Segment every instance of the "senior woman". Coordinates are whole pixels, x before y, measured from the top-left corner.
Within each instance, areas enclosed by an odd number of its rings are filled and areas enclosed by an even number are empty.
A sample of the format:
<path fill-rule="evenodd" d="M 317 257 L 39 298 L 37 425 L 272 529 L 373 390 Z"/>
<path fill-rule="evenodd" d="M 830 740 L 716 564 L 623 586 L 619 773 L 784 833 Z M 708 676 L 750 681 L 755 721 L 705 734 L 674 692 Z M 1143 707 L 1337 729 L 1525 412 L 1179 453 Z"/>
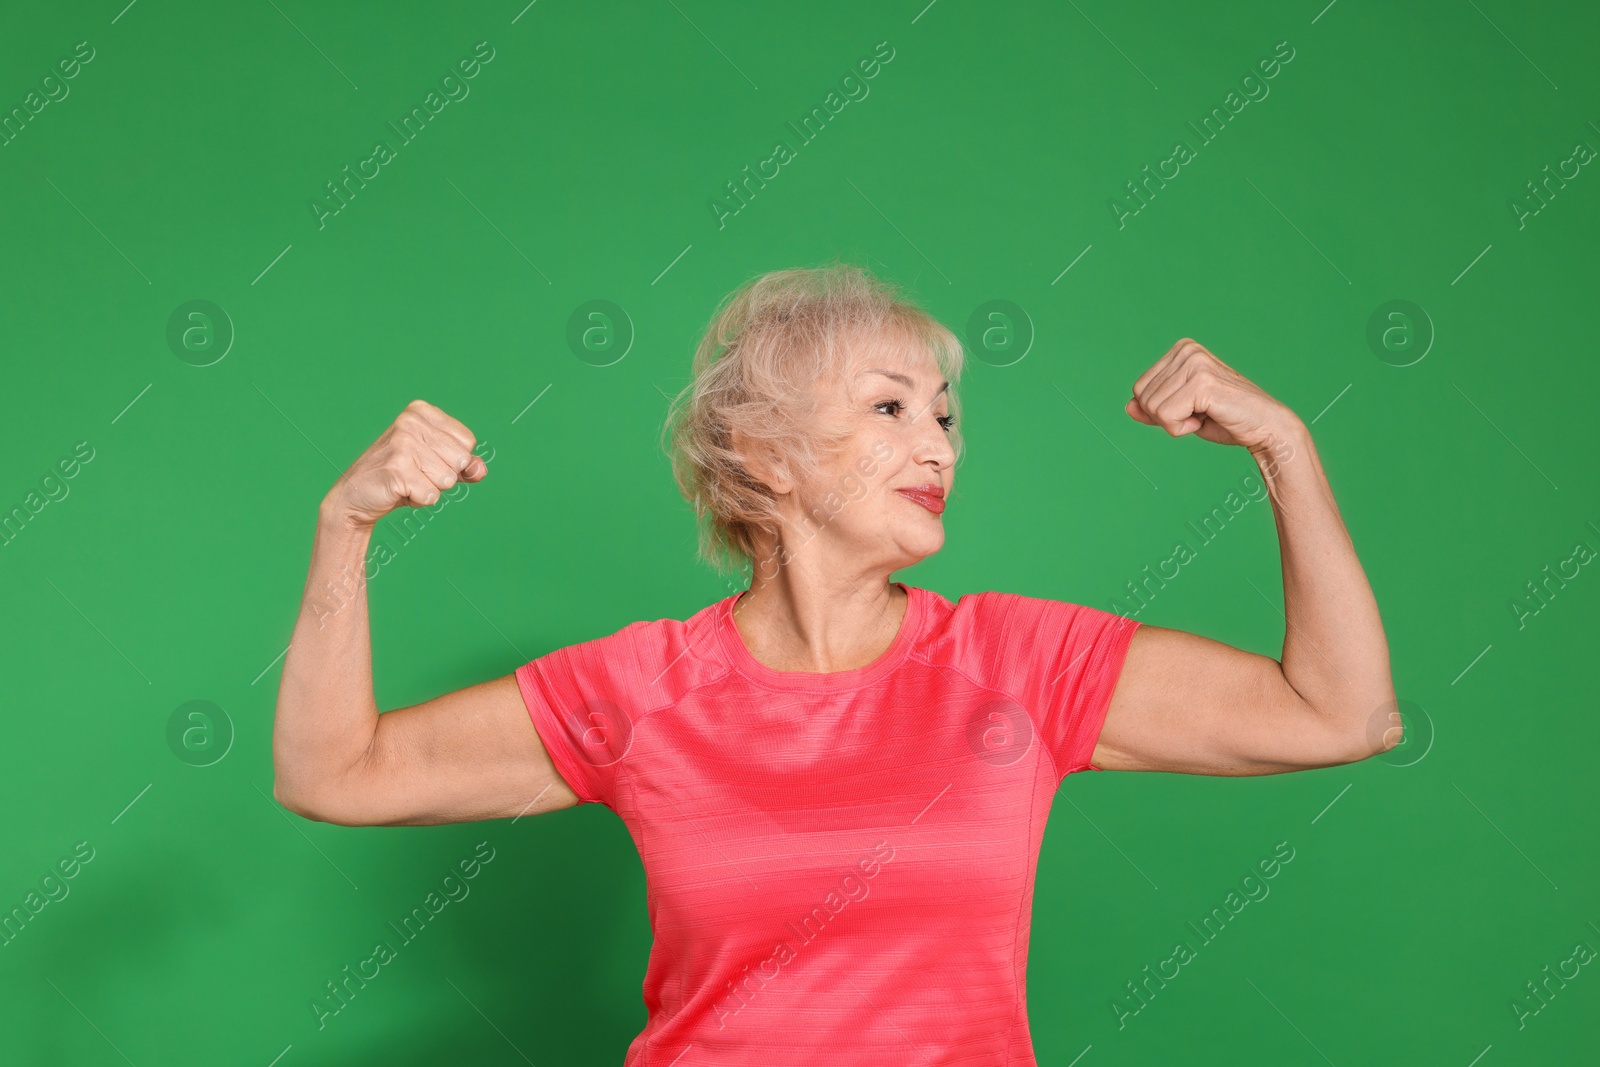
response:
<path fill-rule="evenodd" d="M 693 378 L 668 413 L 675 474 L 701 520 L 701 553 L 709 562 L 749 564 L 750 586 L 683 619 L 637 621 L 607 636 L 555 650 L 503 676 L 381 715 L 374 703 L 363 559 L 373 525 L 394 507 L 431 505 L 450 486 L 487 475 L 468 428 L 436 407 L 414 401 L 332 487 L 321 505 L 306 594 L 280 684 L 273 738 L 276 799 L 303 817 L 345 825 L 421 825 L 511 817 L 600 802 L 623 819 L 643 858 L 654 939 L 643 987 L 649 1022 L 627 1049 L 627 1065 L 1034 1065 L 1024 986 L 1036 858 L 1053 796 L 1066 775 L 1087 769 L 1254 776 L 1357 761 L 1399 743 L 1399 727 L 1370 728 L 1395 701 L 1380 614 L 1304 425 L 1291 411 L 1187 338 L 1134 380 L 1127 415 L 1166 432 L 1249 449 L 1269 486 L 1281 544 L 1287 626 L 1281 661 L 1083 605 L 993 591 L 948 598 L 890 577 L 941 549 L 960 445 L 955 391 L 963 355 L 956 337 L 892 288 L 856 266 L 838 265 L 755 277 L 722 302 L 697 350 Z M 313 591 L 353 573 L 356 595 L 335 613 L 318 610 Z"/>

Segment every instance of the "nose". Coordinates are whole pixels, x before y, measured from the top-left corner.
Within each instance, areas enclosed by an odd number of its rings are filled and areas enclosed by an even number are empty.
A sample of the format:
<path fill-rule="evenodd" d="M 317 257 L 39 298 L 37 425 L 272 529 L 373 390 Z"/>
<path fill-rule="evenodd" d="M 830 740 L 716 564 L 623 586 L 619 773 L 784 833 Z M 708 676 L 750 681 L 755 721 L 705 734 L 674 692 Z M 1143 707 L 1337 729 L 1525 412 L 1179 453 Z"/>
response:
<path fill-rule="evenodd" d="M 948 432 L 940 423 L 931 406 L 916 421 L 915 442 L 912 455 L 913 463 L 930 465 L 934 470 L 942 472 L 954 464 L 955 450 Z"/>

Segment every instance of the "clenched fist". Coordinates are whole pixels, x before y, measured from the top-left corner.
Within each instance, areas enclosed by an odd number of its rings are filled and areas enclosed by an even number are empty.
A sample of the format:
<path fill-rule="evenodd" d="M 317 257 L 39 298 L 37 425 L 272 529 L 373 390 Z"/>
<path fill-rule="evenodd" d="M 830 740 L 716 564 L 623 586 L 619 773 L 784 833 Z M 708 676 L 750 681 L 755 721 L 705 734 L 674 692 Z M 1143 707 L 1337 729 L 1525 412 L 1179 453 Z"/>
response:
<path fill-rule="evenodd" d="M 412 401 L 374 443 L 351 466 L 334 485 L 323 502 L 325 512 L 356 525 L 371 527 L 397 506 L 423 507 L 432 505 L 458 481 L 478 482 L 488 474 L 485 461 L 472 453 L 477 440 L 466 426 L 435 406 L 419 399 Z"/>
<path fill-rule="evenodd" d="M 1175 437 L 1193 433 L 1207 441 L 1227 445 L 1242 445 L 1255 453 L 1272 447 L 1283 431 L 1298 420 L 1292 410 L 1263 391 L 1192 339 L 1183 338 L 1134 382 L 1133 397 L 1125 405 L 1126 413 L 1139 422 L 1159 426 Z"/>

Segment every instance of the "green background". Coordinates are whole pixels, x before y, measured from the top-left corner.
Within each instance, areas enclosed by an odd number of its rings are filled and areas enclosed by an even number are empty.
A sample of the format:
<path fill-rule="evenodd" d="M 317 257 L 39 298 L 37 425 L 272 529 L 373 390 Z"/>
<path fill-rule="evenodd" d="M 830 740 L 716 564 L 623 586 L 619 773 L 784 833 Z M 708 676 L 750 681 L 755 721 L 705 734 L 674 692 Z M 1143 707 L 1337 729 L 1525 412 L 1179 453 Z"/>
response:
<path fill-rule="evenodd" d="M 438 404 L 494 449 L 489 476 L 406 540 L 391 519 L 377 537 L 396 547 L 370 588 L 378 706 L 405 707 L 643 618 L 684 618 L 735 588 L 694 559 L 695 530 L 656 437 L 715 302 L 754 273 L 845 258 L 900 283 L 959 334 L 989 301 L 1010 301 L 1016 339 L 973 350 L 961 389 L 967 445 L 938 555 L 896 577 L 949 596 L 995 588 L 1104 607 L 1256 468 L 1245 454 L 1135 423 L 1120 410 L 1136 376 L 1188 335 L 1298 411 L 1311 428 L 1386 622 L 1409 739 L 1386 760 L 1258 779 L 1087 772 L 1064 783 L 1040 858 L 1028 987 L 1040 1063 L 1545 1064 L 1594 1055 L 1600 982 L 1590 965 L 1520 1027 L 1511 1002 L 1582 942 L 1600 948 L 1594 757 L 1600 579 L 1586 566 L 1520 627 L 1511 602 L 1582 543 L 1600 548 L 1594 425 L 1598 176 L 1587 166 L 1520 225 L 1511 204 L 1543 170 L 1600 141 L 1592 7 L 1506 3 L 970 4 L 541 3 L 337 5 L 278 0 L 236 6 L 117 0 L 12 10 L 0 39 L 0 108 L 9 113 L 83 40 L 95 55 L 1 150 L 4 514 L 66 488 L 0 546 L 5 702 L 0 909 L 19 907 L 81 840 L 95 855 L 0 952 L 5 1061 L 34 1064 L 616 1064 L 645 1019 L 639 990 L 649 945 L 643 874 L 625 827 L 602 806 L 474 825 L 355 829 L 304 821 L 272 802 L 271 727 L 277 680 L 305 578 L 317 504 L 336 476 L 415 397 Z M 1252 503 L 1139 616 L 1276 657 L 1283 638 L 1279 557 L 1270 508 Z M 1297 851 L 1271 888 L 1120 1030 L 1109 1004 L 1283 840 Z M 308 1004 L 486 840 L 494 860 L 321 1030 Z M 324 227 L 308 206 L 483 40 L 495 58 Z M 883 40 L 895 56 L 809 145 L 788 130 Z M 1295 56 L 1209 145 L 1190 130 L 1285 40 Z M 720 228 L 710 202 L 783 138 L 797 155 Z M 1415 303 L 1412 338 L 1436 335 L 1422 360 L 1368 345 L 1368 320 L 1392 299 Z M 1110 203 L 1182 138 L 1196 157 L 1121 227 Z M 201 331 L 170 347 L 168 319 L 194 299 L 217 304 L 237 335 L 220 361 Z M 615 303 L 613 340 L 570 346 L 569 320 L 593 299 Z M 168 741 L 174 714 L 196 699 L 219 708 L 187 747 Z M 94 452 L 69 480 L 46 481 L 80 441 Z"/>

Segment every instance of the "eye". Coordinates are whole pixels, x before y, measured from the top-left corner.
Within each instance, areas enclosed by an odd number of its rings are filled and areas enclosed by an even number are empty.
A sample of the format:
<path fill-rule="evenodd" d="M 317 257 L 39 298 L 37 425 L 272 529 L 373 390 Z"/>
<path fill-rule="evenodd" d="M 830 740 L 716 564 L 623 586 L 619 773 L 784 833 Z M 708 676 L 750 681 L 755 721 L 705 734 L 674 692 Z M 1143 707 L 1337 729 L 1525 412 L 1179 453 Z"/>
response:
<path fill-rule="evenodd" d="M 887 400 L 874 405 L 874 410 L 880 410 L 887 407 L 893 407 L 896 411 L 884 413 L 893 415 L 905 409 L 904 403 L 899 400 Z M 937 419 L 942 428 L 948 432 L 953 429 L 956 419 L 952 416 L 944 416 Z"/>

